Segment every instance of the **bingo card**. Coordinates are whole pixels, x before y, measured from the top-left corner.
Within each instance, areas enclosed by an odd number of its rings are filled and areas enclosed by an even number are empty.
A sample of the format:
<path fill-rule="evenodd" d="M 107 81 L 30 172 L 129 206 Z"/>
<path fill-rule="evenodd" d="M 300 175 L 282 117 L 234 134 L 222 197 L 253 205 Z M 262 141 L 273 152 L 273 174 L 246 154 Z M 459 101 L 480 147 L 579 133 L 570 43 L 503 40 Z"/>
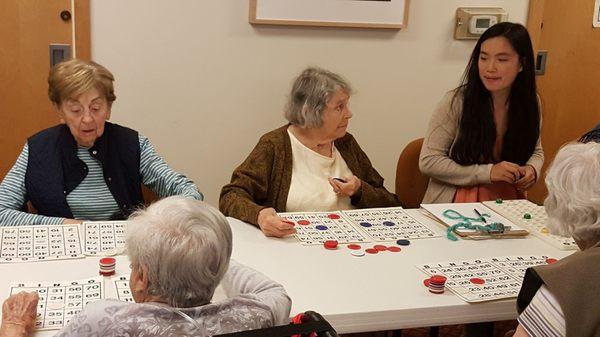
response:
<path fill-rule="evenodd" d="M 435 233 L 429 228 L 420 222 L 411 217 L 402 207 L 397 207 L 393 208 L 380 208 L 342 211 L 342 213 L 370 236 L 375 241 L 395 241 L 399 239 L 410 239 L 429 238 L 441 236 Z"/>
<path fill-rule="evenodd" d="M 120 301 L 130 302 L 132 303 L 134 302 L 129 285 L 129 276 L 117 276 L 112 279 L 114 288 L 117 295 L 117 299 Z"/>
<path fill-rule="evenodd" d="M 10 294 L 11 295 L 24 291 L 30 292 L 37 291 L 39 298 L 37 312 L 36 329 L 60 329 L 67 325 L 72 317 L 78 313 L 89 303 L 104 298 L 103 281 L 101 277 L 87 279 L 74 281 L 56 282 L 39 282 L 18 283 L 11 285 Z"/>
<path fill-rule="evenodd" d="M 502 202 L 489 201 L 483 202 L 483 204 L 498 213 L 515 223 L 529 230 L 535 236 L 545 241 L 558 249 L 565 250 L 577 250 L 578 246 L 571 237 L 565 237 L 551 234 L 546 226 L 548 217 L 543 206 L 539 206 L 525 199 L 519 200 L 502 200 Z"/>
<path fill-rule="evenodd" d="M 0 263 L 21 262 L 27 262 L 62 259 L 71 259 L 84 257 L 81 248 L 79 226 L 75 225 L 48 225 L 28 226 L 0 227 Z"/>
<path fill-rule="evenodd" d="M 123 252 L 125 248 L 125 237 L 126 221 L 100 221 L 96 222 L 83 222 L 84 242 L 84 254 L 94 256 L 103 255 L 114 255 Z"/>
<path fill-rule="evenodd" d="M 343 216 L 341 212 L 292 212 L 288 213 L 278 213 L 278 215 L 293 223 L 297 232 L 295 235 L 304 245 L 311 245 L 322 244 L 328 240 L 335 240 L 341 243 L 349 243 L 368 242 L 364 235 L 356 228 Z"/>
<path fill-rule="evenodd" d="M 445 287 L 467 302 L 480 302 L 517 297 L 527 268 L 554 262 L 557 260 L 540 255 L 531 256 L 509 256 L 484 258 L 460 261 L 439 262 L 420 265 L 416 267 L 429 275 L 442 275 L 448 278 Z"/>

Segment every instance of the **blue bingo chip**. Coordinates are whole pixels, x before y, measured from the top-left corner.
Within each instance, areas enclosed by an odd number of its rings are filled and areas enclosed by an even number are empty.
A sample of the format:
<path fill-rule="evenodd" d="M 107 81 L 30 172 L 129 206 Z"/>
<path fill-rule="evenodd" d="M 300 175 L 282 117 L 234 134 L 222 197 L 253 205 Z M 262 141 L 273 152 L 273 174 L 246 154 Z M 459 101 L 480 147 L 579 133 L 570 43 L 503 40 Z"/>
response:
<path fill-rule="evenodd" d="M 360 222 L 360 225 L 364 227 L 372 227 L 372 224 L 368 222 Z"/>
<path fill-rule="evenodd" d="M 321 225 L 317 225 L 315 228 L 319 230 L 327 230 L 328 228 L 327 226 Z"/>
<path fill-rule="evenodd" d="M 397 244 L 401 246 L 406 246 L 410 245 L 410 241 L 405 239 L 400 239 L 396 241 Z"/>
<path fill-rule="evenodd" d="M 395 226 L 396 224 L 394 222 L 390 221 L 385 221 L 384 220 L 383 225 L 388 226 Z"/>

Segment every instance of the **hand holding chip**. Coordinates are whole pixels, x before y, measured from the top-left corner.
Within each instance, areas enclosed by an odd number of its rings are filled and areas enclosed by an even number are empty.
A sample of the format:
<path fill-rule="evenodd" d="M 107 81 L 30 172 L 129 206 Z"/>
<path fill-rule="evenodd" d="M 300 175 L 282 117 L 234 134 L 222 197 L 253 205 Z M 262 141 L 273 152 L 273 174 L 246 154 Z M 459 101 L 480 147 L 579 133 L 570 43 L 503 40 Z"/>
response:
<path fill-rule="evenodd" d="M 358 192 L 362 185 L 361 181 L 358 177 L 354 176 L 349 177 L 339 178 L 334 178 L 330 177 L 328 180 L 334 192 L 340 196 L 347 197 L 351 197 Z"/>
<path fill-rule="evenodd" d="M 278 216 L 274 208 L 265 208 L 260 211 L 258 217 L 257 221 L 260 228 L 265 235 L 266 236 L 279 237 L 283 237 L 290 234 L 294 234 L 296 231 L 292 222 L 287 221 L 283 218 Z"/>

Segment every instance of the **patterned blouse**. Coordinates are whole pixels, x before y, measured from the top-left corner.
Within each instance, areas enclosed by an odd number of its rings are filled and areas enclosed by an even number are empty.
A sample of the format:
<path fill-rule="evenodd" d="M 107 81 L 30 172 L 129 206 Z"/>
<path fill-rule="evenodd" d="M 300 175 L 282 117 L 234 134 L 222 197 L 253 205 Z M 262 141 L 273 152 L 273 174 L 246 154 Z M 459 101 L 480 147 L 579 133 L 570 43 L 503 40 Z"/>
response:
<path fill-rule="evenodd" d="M 113 300 L 100 300 L 89 304 L 78 315 L 73 317 L 68 325 L 54 336 L 61 337 L 75 336 L 84 337 L 117 336 L 209 336 L 246 330 L 257 329 L 288 323 L 291 305 L 291 301 L 282 285 L 278 284 L 257 271 L 231 260 L 229 269 L 221 282 L 227 296 L 226 300 L 197 307 L 185 308 L 174 308 L 162 303 L 132 303 Z"/>

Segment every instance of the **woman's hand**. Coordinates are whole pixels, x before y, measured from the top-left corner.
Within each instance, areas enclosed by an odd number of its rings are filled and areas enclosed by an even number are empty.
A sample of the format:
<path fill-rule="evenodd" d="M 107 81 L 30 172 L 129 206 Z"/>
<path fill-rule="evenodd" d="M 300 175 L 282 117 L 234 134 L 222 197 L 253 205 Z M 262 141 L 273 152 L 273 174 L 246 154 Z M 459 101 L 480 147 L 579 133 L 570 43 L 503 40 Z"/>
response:
<path fill-rule="evenodd" d="M 292 222 L 288 222 L 283 218 L 279 217 L 276 212 L 274 208 L 265 208 L 260 211 L 258 217 L 257 221 L 259 226 L 262 231 L 266 236 L 279 237 L 283 237 L 287 235 L 295 233 L 296 231 Z"/>
<path fill-rule="evenodd" d="M 516 185 L 518 190 L 523 191 L 525 191 L 532 187 L 535 183 L 536 179 L 536 172 L 534 168 L 530 165 L 524 165 L 526 166 L 522 166 L 518 169 L 520 170 L 521 178 L 516 181 Z"/>
<path fill-rule="evenodd" d="M 511 162 L 505 161 L 501 162 L 493 165 L 491 170 L 490 177 L 491 182 L 498 182 L 503 181 L 511 184 L 515 184 L 521 177 L 521 171 L 519 165 Z"/>
<path fill-rule="evenodd" d="M 354 195 L 360 189 L 362 184 L 361 180 L 357 177 L 353 175 L 353 176 L 349 177 L 339 178 L 329 178 L 329 182 L 332 187 L 334 192 L 339 196 L 350 197 Z"/>
<path fill-rule="evenodd" d="M 0 329 L 0 337 L 11 336 L 29 336 L 35 327 L 37 312 L 37 307 L 39 298 L 37 292 L 20 292 L 20 293 L 13 295 L 6 299 L 2 307 L 2 321 Z"/>

